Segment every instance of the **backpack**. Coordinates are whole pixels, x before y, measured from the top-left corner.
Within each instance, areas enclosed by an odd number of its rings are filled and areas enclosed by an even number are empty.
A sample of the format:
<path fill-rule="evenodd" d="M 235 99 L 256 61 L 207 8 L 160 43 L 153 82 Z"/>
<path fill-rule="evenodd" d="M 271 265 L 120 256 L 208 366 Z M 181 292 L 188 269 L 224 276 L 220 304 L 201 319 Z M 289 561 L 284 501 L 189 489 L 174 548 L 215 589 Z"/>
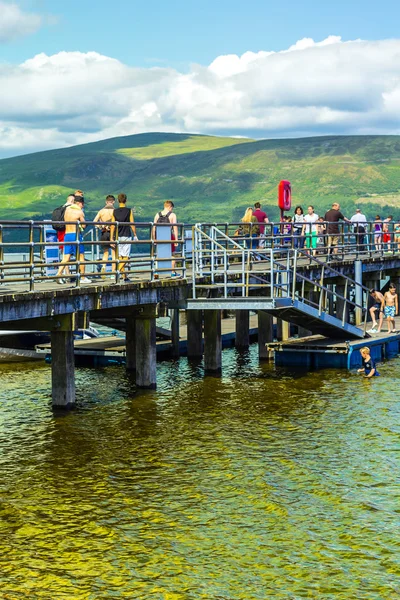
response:
<path fill-rule="evenodd" d="M 52 221 L 64 221 L 64 217 L 66 210 L 67 207 L 63 205 L 53 210 L 52 215 Z M 57 223 L 52 223 L 53 228 L 57 231 L 64 231 L 65 229 L 65 224 Z"/>
<path fill-rule="evenodd" d="M 161 211 L 158 214 L 158 218 L 157 225 L 160 224 L 170 224 L 170 222 L 169 218 L 172 213 L 172 211 L 170 211 L 165 215 L 163 215 Z"/>

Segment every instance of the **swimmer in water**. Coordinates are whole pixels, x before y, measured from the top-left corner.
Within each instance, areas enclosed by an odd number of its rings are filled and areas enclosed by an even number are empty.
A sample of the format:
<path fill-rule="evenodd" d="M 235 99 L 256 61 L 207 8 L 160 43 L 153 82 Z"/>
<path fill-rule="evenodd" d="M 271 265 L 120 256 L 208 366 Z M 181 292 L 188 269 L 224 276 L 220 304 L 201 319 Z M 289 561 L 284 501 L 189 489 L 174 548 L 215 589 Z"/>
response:
<path fill-rule="evenodd" d="M 377 370 L 375 362 L 370 355 L 370 347 L 363 347 L 360 351 L 362 358 L 363 367 L 357 371 L 360 373 L 363 372 L 365 378 L 370 378 L 380 376 L 379 372 Z"/>

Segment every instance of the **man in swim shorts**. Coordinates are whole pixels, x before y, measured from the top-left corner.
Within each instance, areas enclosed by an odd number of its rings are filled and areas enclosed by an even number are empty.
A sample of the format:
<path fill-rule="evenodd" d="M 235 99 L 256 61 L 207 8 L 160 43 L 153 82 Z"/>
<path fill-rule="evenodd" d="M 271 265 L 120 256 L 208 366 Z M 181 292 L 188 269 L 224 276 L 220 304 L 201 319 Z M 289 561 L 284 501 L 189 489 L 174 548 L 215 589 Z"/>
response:
<path fill-rule="evenodd" d="M 74 203 L 67 207 L 65 213 L 64 217 L 66 224 L 64 242 L 64 249 L 63 258 L 57 273 L 57 284 L 65 283 L 65 280 L 61 277 L 70 259 L 71 255 L 75 255 L 80 262 L 79 271 L 81 275 L 80 283 L 91 283 L 91 280 L 85 277 L 84 252 L 84 246 L 82 243 L 82 232 L 85 227 L 85 216 L 83 211 L 84 203 L 84 198 L 76 195 Z M 79 222 L 79 240 L 77 240 L 77 226 L 76 222 Z"/>
<path fill-rule="evenodd" d="M 396 333 L 395 322 L 395 317 L 398 313 L 398 297 L 395 285 L 391 283 L 389 287 L 389 291 L 385 293 L 383 306 L 384 308 L 384 316 L 387 320 L 388 328 L 388 333 Z"/>
<path fill-rule="evenodd" d="M 370 290 L 370 294 L 374 300 L 374 304 L 369 310 L 372 320 L 372 328 L 368 330 L 368 333 L 380 333 L 383 323 L 383 306 L 384 298 L 382 293 L 372 288 Z M 379 318 L 379 327 L 377 321 L 377 315 Z"/>

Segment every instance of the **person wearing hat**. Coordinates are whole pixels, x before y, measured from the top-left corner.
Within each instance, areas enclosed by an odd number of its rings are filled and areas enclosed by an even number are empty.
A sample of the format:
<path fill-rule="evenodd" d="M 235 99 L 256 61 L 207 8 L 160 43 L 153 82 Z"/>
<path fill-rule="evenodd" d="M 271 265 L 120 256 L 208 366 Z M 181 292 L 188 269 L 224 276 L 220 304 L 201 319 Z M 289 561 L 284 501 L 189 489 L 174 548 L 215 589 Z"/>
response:
<path fill-rule="evenodd" d="M 64 251 L 62 261 L 57 273 L 57 283 L 62 285 L 66 281 L 61 277 L 72 255 L 76 255 L 76 259 L 80 261 L 79 271 L 81 276 L 80 283 L 92 283 L 85 275 L 84 254 L 84 246 L 82 243 L 82 232 L 86 226 L 85 221 L 85 216 L 83 210 L 84 204 L 84 200 L 83 196 L 75 195 L 74 203 L 67 207 L 65 213 L 64 217 L 66 224 L 64 242 Z M 79 222 L 79 235 L 77 240 L 77 222 Z"/>
<path fill-rule="evenodd" d="M 366 216 L 362 213 L 360 208 L 356 208 L 356 212 L 350 219 L 353 225 L 353 231 L 356 237 L 357 251 L 363 251 L 365 248 L 365 243 L 366 225 L 367 221 Z"/>

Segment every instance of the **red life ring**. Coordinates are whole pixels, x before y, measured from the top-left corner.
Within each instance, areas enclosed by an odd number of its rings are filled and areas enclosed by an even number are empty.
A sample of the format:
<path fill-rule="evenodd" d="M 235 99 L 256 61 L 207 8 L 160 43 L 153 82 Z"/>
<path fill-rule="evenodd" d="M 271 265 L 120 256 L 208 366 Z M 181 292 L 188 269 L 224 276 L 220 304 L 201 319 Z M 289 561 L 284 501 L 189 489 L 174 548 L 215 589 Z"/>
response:
<path fill-rule="evenodd" d="M 279 208 L 283 211 L 289 211 L 291 208 L 291 186 L 290 182 L 286 180 L 282 180 L 279 184 L 278 189 L 278 204 Z"/>

